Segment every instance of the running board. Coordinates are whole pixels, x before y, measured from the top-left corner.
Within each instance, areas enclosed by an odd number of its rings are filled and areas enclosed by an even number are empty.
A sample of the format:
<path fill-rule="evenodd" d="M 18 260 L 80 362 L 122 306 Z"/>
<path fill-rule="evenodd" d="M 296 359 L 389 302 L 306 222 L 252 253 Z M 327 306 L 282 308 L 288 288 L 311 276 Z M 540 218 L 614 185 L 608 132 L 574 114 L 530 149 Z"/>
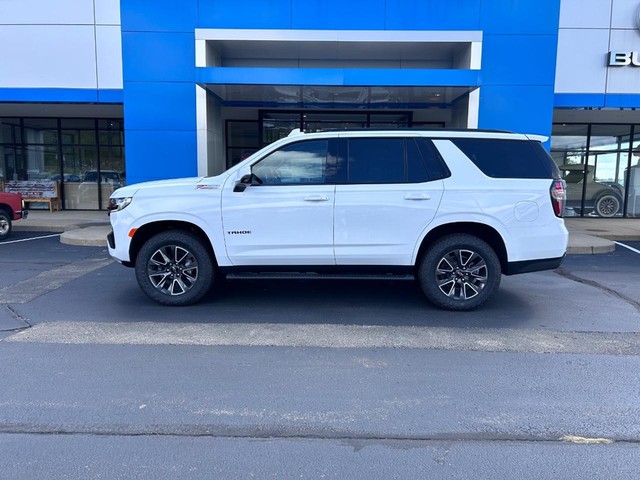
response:
<path fill-rule="evenodd" d="M 317 273 L 311 272 L 307 273 L 295 272 L 267 272 L 261 273 L 239 272 L 227 273 L 226 278 L 232 280 L 319 280 L 406 280 L 415 280 L 414 276 L 410 274 L 352 274 L 347 273 L 343 274 L 335 273 Z"/>

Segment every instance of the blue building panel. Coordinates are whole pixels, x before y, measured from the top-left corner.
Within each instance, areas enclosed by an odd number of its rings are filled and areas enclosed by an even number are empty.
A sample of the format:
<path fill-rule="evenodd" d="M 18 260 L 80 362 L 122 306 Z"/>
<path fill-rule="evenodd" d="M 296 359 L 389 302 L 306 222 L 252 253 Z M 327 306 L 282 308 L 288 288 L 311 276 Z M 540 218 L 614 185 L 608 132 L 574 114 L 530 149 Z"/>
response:
<path fill-rule="evenodd" d="M 559 27 L 560 0 L 482 0 L 480 22 L 482 30 L 488 34 L 516 34 L 557 35 Z"/>
<path fill-rule="evenodd" d="M 550 136 L 553 116 L 553 102 L 548 99 L 553 98 L 553 86 L 511 86 L 498 85 L 481 87 L 480 92 L 479 128 L 506 130 L 515 132 Z"/>
<path fill-rule="evenodd" d="M 195 35 L 193 31 L 189 33 L 159 32 L 123 32 L 122 37 L 123 65 L 123 75 L 124 81 L 148 81 L 152 82 L 165 81 L 176 81 L 193 82 L 195 74 Z"/>
<path fill-rule="evenodd" d="M 227 67 L 223 68 L 197 68 L 197 82 L 201 84 L 255 84 L 257 78 L 260 84 L 285 85 L 369 86 L 478 86 L 479 71 L 470 70 L 409 69 L 320 69 L 274 68 L 254 68 Z"/>
<path fill-rule="evenodd" d="M 607 94 L 605 97 L 605 108 L 640 108 L 640 94 Z"/>
<path fill-rule="evenodd" d="M 554 81 L 560 0 L 360 0 L 348 2 L 333 0 L 274 0 L 268 3 L 258 0 L 186 0 L 178 4 L 167 1 L 122 0 L 122 10 L 125 122 L 127 130 L 127 176 L 130 181 L 136 181 L 196 174 L 195 84 L 325 85 L 346 86 L 454 86 L 480 87 L 479 127 L 504 129 L 542 134 L 550 134 L 554 100 L 553 85 Z M 483 33 L 482 70 L 451 69 L 447 70 L 396 69 L 206 68 L 195 68 L 195 28 L 257 29 L 368 30 L 397 30 L 440 31 L 478 30 Z M 607 99 L 607 105 L 615 105 L 616 97 Z"/>
<path fill-rule="evenodd" d="M 555 64 L 557 45 L 557 36 L 549 35 L 485 35 L 483 39 L 482 78 L 483 84 L 494 85 L 553 85 L 555 80 Z"/>
<path fill-rule="evenodd" d="M 192 32 L 197 22 L 198 14 L 198 4 L 196 0 L 187 0 L 178 2 L 169 0 L 121 0 L 120 4 L 121 16 L 121 28 L 123 32 Z M 211 1 L 207 3 L 218 3 Z"/>
<path fill-rule="evenodd" d="M 480 30 L 480 13 L 482 1 L 478 0 L 459 0 L 437 1 L 413 0 L 397 0 L 386 2 L 385 11 L 385 29 L 390 30 Z"/>
<path fill-rule="evenodd" d="M 292 24 L 291 28 L 296 29 L 367 30 L 385 30 L 385 0 L 325 0 L 321 1 L 291 0 Z"/>
<path fill-rule="evenodd" d="M 157 180 L 171 178 L 192 177 L 197 175 L 196 157 L 197 151 L 195 133 L 188 131 L 153 130 L 147 131 L 126 129 L 125 138 L 127 157 L 131 156 L 135 161 L 127 161 L 126 173 L 128 185 L 144 181 Z"/>
<path fill-rule="evenodd" d="M 195 131 L 196 127 L 196 87 L 191 83 L 153 82 L 125 82 L 125 107 L 126 127 L 130 130 L 174 130 Z"/>
<path fill-rule="evenodd" d="M 263 0 L 236 0 L 232 1 L 212 0 L 198 0 L 198 28 L 273 29 L 291 29 L 292 5 L 290 0 L 271 0 L 267 2 Z"/>

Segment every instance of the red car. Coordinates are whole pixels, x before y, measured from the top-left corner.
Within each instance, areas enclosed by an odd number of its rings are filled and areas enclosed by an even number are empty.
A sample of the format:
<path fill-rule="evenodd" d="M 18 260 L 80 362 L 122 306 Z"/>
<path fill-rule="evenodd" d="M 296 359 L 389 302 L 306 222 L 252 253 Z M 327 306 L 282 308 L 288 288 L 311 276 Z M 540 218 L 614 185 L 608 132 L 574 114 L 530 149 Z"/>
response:
<path fill-rule="evenodd" d="M 12 228 L 12 221 L 27 217 L 27 212 L 24 208 L 21 194 L 0 192 L 0 241 L 5 240 L 10 235 Z"/>

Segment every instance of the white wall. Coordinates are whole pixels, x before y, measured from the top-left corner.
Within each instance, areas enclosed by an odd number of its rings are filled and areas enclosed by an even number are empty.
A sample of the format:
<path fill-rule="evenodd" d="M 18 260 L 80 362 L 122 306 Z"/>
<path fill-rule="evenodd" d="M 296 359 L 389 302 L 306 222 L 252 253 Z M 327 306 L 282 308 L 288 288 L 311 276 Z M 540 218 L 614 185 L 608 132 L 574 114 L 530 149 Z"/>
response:
<path fill-rule="evenodd" d="M 635 94 L 640 93 L 640 67 L 608 67 L 608 51 L 640 51 L 640 33 L 636 16 L 640 7 L 640 0 L 561 0 L 560 22 L 555 93 L 610 93 Z"/>
<path fill-rule="evenodd" d="M 122 89 L 122 61 L 119 0 L 0 0 L 0 84 L 0 88 L 55 88 Z"/>

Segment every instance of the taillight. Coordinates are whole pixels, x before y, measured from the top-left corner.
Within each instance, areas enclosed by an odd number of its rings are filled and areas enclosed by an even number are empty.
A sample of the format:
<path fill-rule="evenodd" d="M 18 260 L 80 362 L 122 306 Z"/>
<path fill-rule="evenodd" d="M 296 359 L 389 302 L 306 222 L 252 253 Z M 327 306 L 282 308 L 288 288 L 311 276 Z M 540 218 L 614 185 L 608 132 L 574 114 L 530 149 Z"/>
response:
<path fill-rule="evenodd" d="M 566 201 L 566 184 L 564 180 L 557 179 L 553 181 L 553 182 L 550 188 L 550 193 L 551 201 L 554 211 L 555 215 L 558 217 L 563 217 Z"/>

